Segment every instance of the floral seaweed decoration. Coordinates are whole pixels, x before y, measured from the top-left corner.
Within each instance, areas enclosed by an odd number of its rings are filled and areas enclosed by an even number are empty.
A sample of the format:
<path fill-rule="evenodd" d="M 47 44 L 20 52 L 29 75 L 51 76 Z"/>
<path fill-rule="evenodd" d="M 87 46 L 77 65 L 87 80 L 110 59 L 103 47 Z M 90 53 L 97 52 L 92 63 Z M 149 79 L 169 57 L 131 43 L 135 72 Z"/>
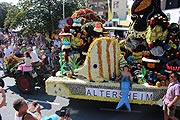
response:
<path fill-rule="evenodd" d="M 63 60 L 63 53 L 59 53 L 59 56 L 60 60 L 59 58 L 60 70 L 60 71 L 62 75 L 65 71 L 66 60 L 64 63 Z"/>
<path fill-rule="evenodd" d="M 71 69 L 74 70 L 78 68 L 80 63 L 80 62 L 81 61 L 77 62 L 78 57 L 74 55 L 71 57 L 69 58 L 71 58 L 70 61 L 71 65 Z"/>

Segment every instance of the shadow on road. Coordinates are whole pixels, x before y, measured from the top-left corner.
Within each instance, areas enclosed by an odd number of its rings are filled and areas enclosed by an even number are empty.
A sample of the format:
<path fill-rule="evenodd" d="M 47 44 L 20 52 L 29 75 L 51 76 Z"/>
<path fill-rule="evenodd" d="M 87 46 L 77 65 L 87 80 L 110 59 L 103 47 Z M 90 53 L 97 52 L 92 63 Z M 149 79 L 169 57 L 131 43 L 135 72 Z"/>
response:
<path fill-rule="evenodd" d="M 126 108 L 124 106 L 119 110 L 115 110 L 117 103 L 109 102 L 95 101 L 79 100 L 71 99 L 68 107 L 70 108 L 71 118 L 75 119 L 76 120 L 92 120 L 90 119 L 97 120 L 101 119 L 104 120 L 116 120 L 120 119 L 125 120 L 145 120 L 143 119 L 150 120 L 158 120 L 163 119 L 163 112 L 161 107 L 154 105 L 145 105 L 135 104 L 131 104 L 132 112 L 128 112 Z M 178 109 L 176 112 L 176 116 L 179 117 L 180 117 L 180 116 L 178 113 L 180 112 Z M 81 117 L 78 117 L 79 116 Z"/>
<path fill-rule="evenodd" d="M 5 87 L 7 87 L 6 91 L 10 91 L 12 93 L 10 94 L 14 94 L 18 95 L 27 100 L 32 100 L 32 101 L 34 100 L 39 101 L 43 101 L 39 103 L 42 107 L 42 109 L 51 109 L 52 107 L 52 105 L 48 102 L 54 102 L 54 101 L 56 97 L 56 96 L 47 95 L 45 91 L 45 90 L 38 88 L 37 87 L 34 93 L 35 94 L 24 94 L 19 91 L 16 85 L 11 85 L 13 86 L 8 85 Z"/>

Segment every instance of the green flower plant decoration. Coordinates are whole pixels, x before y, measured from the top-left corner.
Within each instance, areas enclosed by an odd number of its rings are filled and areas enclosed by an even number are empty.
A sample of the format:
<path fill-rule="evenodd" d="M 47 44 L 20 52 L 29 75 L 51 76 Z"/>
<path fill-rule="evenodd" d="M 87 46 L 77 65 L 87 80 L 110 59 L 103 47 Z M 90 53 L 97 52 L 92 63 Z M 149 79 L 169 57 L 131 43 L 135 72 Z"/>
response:
<path fill-rule="evenodd" d="M 64 56 L 62 52 L 60 52 L 59 55 L 60 60 L 59 58 L 60 69 L 59 69 L 61 74 L 64 74 L 65 72 L 65 68 L 66 62 L 64 61 L 63 63 L 63 56 Z"/>
<path fill-rule="evenodd" d="M 66 42 L 70 42 L 69 41 L 65 36 L 62 41 L 62 43 Z"/>
<path fill-rule="evenodd" d="M 77 59 L 78 61 L 78 57 L 74 55 L 71 57 L 70 58 L 71 69 L 74 70 L 78 68 L 80 63 L 80 60 L 78 63 Z"/>

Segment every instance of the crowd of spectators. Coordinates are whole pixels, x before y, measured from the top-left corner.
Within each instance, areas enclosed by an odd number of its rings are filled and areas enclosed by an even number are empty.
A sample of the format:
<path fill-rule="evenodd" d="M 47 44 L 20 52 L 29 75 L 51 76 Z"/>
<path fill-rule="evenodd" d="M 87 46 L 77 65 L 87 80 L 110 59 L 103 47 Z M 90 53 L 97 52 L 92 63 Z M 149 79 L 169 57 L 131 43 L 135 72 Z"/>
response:
<path fill-rule="evenodd" d="M 51 39 L 47 38 L 46 36 L 41 34 L 37 34 L 33 36 L 30 38 L 20 38 L 14 33 L 4 33 L 0 31 L 0 69 L 2 70 L 6 70 L 6 65 L 4 64 L 4 60 L 12 55 L 14 59 L 19 60 L 23 60 L 24 62 L 25 63 L 19 65 L 17 69 L 20 69 L 20 67 L 32 65 L 32 66 L 38 63 L 47 69 L 58 71 L 59 69 L 59 54 L 61 51 L 61 41 L 58 36 L 54 37 Z M 50 116 L 42 116 L 41 113 L 39 104 L 35 105 L 35 102 L 32 102 L 32 104 L 29 108 L 26 100 L 22 99 L 18 99 L 14 101 L 13 106 L 16 111 L 15 114 L 14 120 L 21 119 L 25 119 L 23 120 L 29 119 L 48 120 L 46 119 L 59 120 L 72 120 L 66 112 L 66 109 L 62 109 L 60 112 L 60 115 L 54 114 Z M 0 92 L 2 95 L 0 106 L 0 108 L 6 105 L 6 95 L 4 90 L 1 86 L 0 88 Z M 32 113 L 34 112 L 38 113 L 37 115 Z M 0 120 L 2 119 L 0 113 Z"/>
<path fill-rule="evenodd" d="M 41 34 L 36 34 L 30 38 L 20 38 L 14 33 L 4 33 L 0 32 L 0 63 L 2 64 L 1 69 L 5 70 L 6 69 L 3 63 L 3 60 L 8 57 L 13 53 L 16 57 L 24 57 L 24 53 L 27 51 L 29 52 L 31 56 L 33 61 L 31 62 L 40 62 L 49 69 L 57 71 L 59 67 L 59 53 L 61 50 L 61 40 L 57 36 L 52 38 L 52 39 L 47 38 L 45 35 Z M 34 55 L 35 53 L 37 57 L 35 59 L 35 55 Z M 30 52 L 28 51 L 31 50 Z"/>

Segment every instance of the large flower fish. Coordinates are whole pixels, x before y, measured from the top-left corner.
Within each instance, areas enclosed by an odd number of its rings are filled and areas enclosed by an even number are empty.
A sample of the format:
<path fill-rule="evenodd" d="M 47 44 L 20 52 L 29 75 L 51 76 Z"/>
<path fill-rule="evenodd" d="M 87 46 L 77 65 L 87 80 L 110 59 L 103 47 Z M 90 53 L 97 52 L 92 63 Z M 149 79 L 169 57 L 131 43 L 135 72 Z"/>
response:
<path fill-rule="evenodd" d="M 91 44 L 88 50 L 86 58 L 83 66 L 75 70 L 75 74 L 84 76 L 85 77 L 89 80 L 97 81 L 110 80 L 112 77 L 113 79 L 114 73 L 117 77 L 120 73 L 120 66 L 122 66 L 122 64 L 126 64 L 127 63 L 124 58 L 121 54 L 119 46 L 117 40 L 113 38 L 106 37 L 102 37 L 102 38 L 95 39 Z"/>

